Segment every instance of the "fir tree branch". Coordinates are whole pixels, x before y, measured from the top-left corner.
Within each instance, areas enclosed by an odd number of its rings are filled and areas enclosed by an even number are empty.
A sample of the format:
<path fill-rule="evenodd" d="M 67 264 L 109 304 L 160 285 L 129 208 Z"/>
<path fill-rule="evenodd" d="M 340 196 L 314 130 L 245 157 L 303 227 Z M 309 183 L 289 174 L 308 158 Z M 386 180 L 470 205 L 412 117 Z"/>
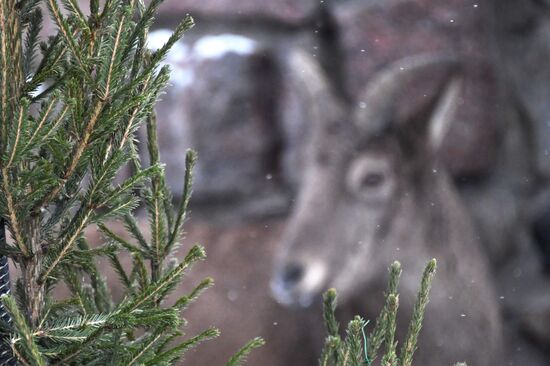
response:
<path fill-rule="evenodd" d="M 146 354 L 149 349 L 152 348 L 155 343 L 161 338 L 162 334 L 158 332 L 153 338 L 149 340 L 145 346 L 140 350 L 140 352 L 135 355 L 127 364 L 129 366 L 136 364 L 143 355 Z"/>
<path fill-rule="evenodd" d="M 143 290 L 142 294 L 131 300 L 126 302 L 121 308 L 121 311 L 131 311 L 136 309 L 146 302 L 156 298 L 156 296 L 163 293 L 168 287 L 172 286 L 175 280 L 180 277 L 189 266 L 198 260 L 205 259 L 206 255 L 203 247 L 195 245 L 188 253 L 182 263 L 156 282 L 153 283 Z"/>
<path fill-rule="evenodd" d="M 106 327 L 102 327 L 96 330 L 83 341 L 81 343 L 74 346 L 68 350 L 62 358 L 52 362 L 50 366 L 58 366 L 67 365 L 69 361 L 70 361 L 82 353 L 86 351 L 86 347 L 97 339 L 106 331 Z"/>
<path fill-rule="evenodd" d="M 411 366 L 414 352 L 416 351 L 418 337 L 421 331 L 425 308 L 429 300 L 429 293 L 434 275 L 437 267 L 435 259 L 431 259 L 428 263 L 424 271 L 422 278 L 420 290 L 415 304 L 412 317 L 404 344 L 403 345 L 400 356 L 401 357 L 400 366 Z"/>
<path fill-rule="evenodd" d="M 120 142 L 117 149 L 121 150 L 124 146 L 129 137 L 132 130 L 132 127 L 136 118 L 141 107 L 142 106 L 136 106 L 131 113 L 130 118 L 129 118 L 125 128 Z M 148 78 L 145 79 L 143 83 L 142 90 L 147 89 L 148 86 L 152 76 L 152 74 L 150 74 Z"/>
<path fill-rule="evenodd" d="M 339 351 L 342 346 L 342 342 L 340 336 L 328 336 L 325 341 L 322 351 L 320 360 L 319 362 L 320 366 L 337 366 Z"/>
<path fill-rule="evenodd" d="M 168 363 L 172 363 L 179 359 L 183 353 L 196 346 L 200 343 L 210 339 L 218 337 L 220 333 L 216 328 L 211 328 L 204 331 L 198 335 L 186 340 L 167 351 L 157 355 L 152 359 L 144 364 L 147 366 L 155 366 L 161 364 L 164 362 Z"/>
<path fill-rule="evenodd" d="M 49 116 L 50 116 L 50 112 L 52 111 L 54 106 L 57 102 L 57 98 L 53 98 L 52 97 L 46 108 L 44 112 L 43 110 L 42 116 L 35 129 L 24 148 L 25 151 L 30 145 L 31 147 L 37 135 L 41 130 Z"/>
<path fill-rule="evenodd" d="M 339 324 L 336 319 L 335 311 L 337 306 L 337 294 L 335 289 L 331 288 L 323 294 L 323 317 L 325 326 L 327 330 L 328 336 L 325 341 L 325 342 L 322 352 L 320 364 L 324 365 L 337 365 L 342 345 L 342 342 L 339 333 Z"/>
<path fill-rule="evenodd" d="M 12 352 L 17 359 L 17 361 L 22 363 L 25 366 L 32 366 L 18 350 L 15 345 L 16 344 L 10 343 L 10 345 Z"/>
<path fill-rule="evenodd" d="M 7 20 L 7 13 L 10 5 L 8 1 L 0 1 L 0 55 L 2 64 L 1 71 L 2 75 L 1 82 L 1 103 L 0 107 L 1 119 L 1 128 L 2 150 L 7 134 L 7 126 L 8 120 L 7 116 L 8 110 L 8 105 L 7 101 L 10 94 L 8 88 L 8 73 L 10 69 L 8 66 L 8 40 L 7 38 L 9 29 L 6 24 Z"/>
<path fill-rule="evenodd" d="M 337 294 L 335 289 L 331 288 L 323 294 L 323 316 L 324 320 L 327 330 L 329 336 L 339 336 L 339 324 L 336 319 L 335 312 L 337 305 Z"/>
<path fill-rule="evenodd" d="M 38 88 L 40 84 L 44 83 L 46 80 L 51 79 L 52 82 L 50 86 L 44 91 L 32 98 L 32 102 L 35 102 L 41 99 L 52 91 L 57 90 L 59 86 L 58 82 L 64 78 L 70 72 L 66 71 L 61 77 L 55 77 L 55 71 L 61 63 L 68 49 L 69 48 L 62 45 L 60 34 L 51 42 L 43 57 L 37 69 L 31 79 L 27 84 L 24 91 L 28 93 Z M 75 30 L 71 35 L 74 37 L 79 33 Z"/>
<path fill-rule="evenodd" d="M 14 200 L 10 189 L 9 174 L 6 168 L 2 168 L 1 171 L 2 176 L 3 190 L 6 198 L 8 214 L 10 222 L 10 226 L 14 236 L 15 241 L 17 246 L 21 252 L 25 257 L 29 257 L 31 253 L 29 251 L 23 236 L 18 216 L 16 211 L 15 206 Z"/>
<path fill-rule="evenodd" d="M 116 33 L 115 39 L 111 56 L 108 68 L 107 76 L 104 94 L 103 99 L 108 99 L 110 95 L 110 91 L 114 67 L 117 56 L 117 52 L 119 48 L 121 39 L 121 35 L 124 29 L 125 23 L 125 14 L 123 13 L 120 20 Z"/>
<path fill-rule="evenodd" d="M 109 259 L 113 267 L 117 273 L 121 281 L 125 286 L 128 291 L 132 288 L 132 284 L 130 280 L 118 258 L 116 255 L 117 254 L 113 254 L 109 256 Z"/>
<path fill-rule="evenodd" d="M 124 218 L 125 227 L 134 238 L 139 244 L 146 252 L 149 252 L 150 248 L 150 247 L 140 230 L 136 221 L 133 217 L 129 215 L 125 215 Z"/>
<path fill-rule="evenodd" d="M 26 362 L 29 364 L 39 366 L 45 366 L 45 362 L 32 336 L 32 332 L 23 315 L 19 310 L 15 300 L 11 295 L 2 295 L 0 298 L 5 308 L 9 311 L 14 324 L 18 331 L 21 339 L 21 348 L 17 349 L 15 342 L 12 342 L 14 353 L 20 362 Z"/>
<path fill-rule="evenodd" d="M 344 345 L 344 355 L 342 359 L 342 365 L 349 366 L 362 366 L 364 363 L 363 357 L 362 334 L 362 330 L 365 324 L 365 322 L 361 317 L 357 316 L 349 323 L 346 333 L 346 339 Z"/>
<path fill-rule="evenodd" d="M 149 256 L 148 248 L 144 248 L 144 250 L 138 248 L 120 236 L 116 234 L 102 223 L 98 223 L 98 227 L 102 233 L 106 235 L 108 238 L 117 243 L 123 247 L 131 253 L 140 253 L 144 256 Z"/>
<path fill-rule="evenodd" d="M 214 280 L 211 278 L 206 278 L 193 289 L 190 294 L 182 296 L 180 299 L 178 299 L 174 305 L 174 307 L 180 310 L 184 310 L 189 304 L 193 302 L 206 290 L 214 285 Z"/>
<path fill-rule="evenodd" d="M 56 0 L 47 0 L 47 4 L 51 15 L 54 21 L 57 25 L 66 43 L 71 50 L 72 53 L 84 74 L 83 76 L 87 77 L 86 72 L 86 68 L 82 59 L 80 52 L 73 35 L 72 35 L 67 23 L 64 18 L 59 8 Z"/>
<path fill-rule="evenodd" d="M 71 155 L 70 162 L 55 187 L 40 200 L 38 202 L 33 209 L 33 211 L 39 209 L 47 203 L 53 200 L 58 194 L 75 171 L 82 155 L 89 142 L 94 128 L 104 105 L 103 101 L 98 101 L 94 109 L 88 122 L 87 122 L 85 130 L 81 139 L 75 146 Z"/>
<path fill-rule="evenodd" d="M 78 24 L 78 28 L 82 31 L 84 31 L 88 34 L 90 33 L 90 29 L 81 10 L 75 0 L 63 0 L 63 2 L 65 9 L 73 15 L 76 20 Z"/>
<path fill-rule="evenodd" d="M 371 364 L 376 359 L 378 351 L 385 338 L 387 318 L 389 309 L 388 308 L 389 304 L 386 300 L 384 307 L 377 318 L 374 329 L 369 336 L 368 352 Z M 401 273 L 402 272 L 400 263 L 396 261 L 389 267 L 389 277 L 388 286 L 385 295 L 387 298 L 391 295 L 397 296 L 397 290 Z"/>
<path fill-rule="evenodd" d="M 151 268 L 151 277 L 153 282 L 157 281 L 161 274 L 160 265 L 164 251 L 162 245 L 164 234 L 164 226 L 162 214 L 164 210 L 161 209 L 162 202 L 163 182 L 160 175 L 155 175 L 152 180 L 152 194 L 149 212 L 151 219 L 151 245 L 152 249 Z M 156 117 L 153 113 L 147 120 L 147 136 L 149 157 L 151 165 L 158 164 L 160 159 L 157 141 L 157 130 Z"/>
<path fill-rule="evenodd" d="M 35 53 L 39 38 L 40 31 L 42 30 L 42 14 L 41 9 L 28 9 L 25 11 L 29 16 L 28 27 L 24 47 L 25 51 L 23 59 L 24 61 L 24 71 L 25 75 L 30 74 L 32 70 L 35 58 Z"/>
<path fill-rule="evenodd" d="M 57 250 L 55 255 L 52 261 L 46 265 L 39 277 L 38 282 L 39 284 L 43 284 L 61 261 L 73 246 L 76 240 L 81 234 L 84 229 L 87 225 L 91 218 L 93 211 L 89 209 L 80 215 L 76 217 L 75 223 L 76 227 L 65 241 L 61 244 L 61 248 Z"/>
<path fill-rule="evenodd" d="M 183 224 L 185 220 L 185 216 L 187 211 L 191 195 L 191 190 L 193 178 L 193 171 L 197 158 L 196 152 L 192 150 L 187 150 L 185 162 L 185 167 L 184 182 L 181 201 L 179 205 L 175 223 L 169 239 L 164 251 L 164 255 L 167 255 L 173 247 L 176 242 L 180 237 Z"/>
<path fill-rule="evenodd" d="M 9 158 L 7 162 L 4 166 L 4 169 L 9 169 L 13 161 L 17 151 L 17 147 L 19 146 L 19 141 L 21 136 L 22 130 L 23 119 L 25 118 L 25 113 L 28 106 L 28 101 L 27 103 L 23 103 L 19 109 L 19 111 L 17 119 L 17 123 L 15 140 L 13 144 L 11 153 L 9 153 Z"/>
<path fill-rule="evenodd" d="M 265 345 L 265 341 L 261 338 L 258 337 L 253 339 L 246 344 L 238 351 L 229 360 L 226 364 L 226 366 L 241 366 L 245 361 L 247 356 L 255 349 L 261 347 Z"/>
<path fill-rule="evenodd" d="M 11 20 L 10 29 L 13 35 L 12 39 L 14 43 L 11 50 L 11 55 L 10 55 L 12 67 L 11 68 L 12 72 L 11 76 L 12 80 L 12 84 L 14 88 L 13 96 L 16 97 L 20 96 L 20 92 L 22 87 L 24 83 L 23 70 L 21 59 L 22 49 L 22 38 L 20 35 L 21 33 L 20 16 L 16 9 L 15 1 L 13 5 L 12 12 L 13 16 L 9 17 L 9 20 Z M 15 97 L 13 100 L 14 104 L 17 103 L 17 99 Z"/>
<path fill-rule="evenodd" d="M 144 257 L 137 254 L 132 254 L 133 262 L 133 268 L 132 273 L 130 277 L 130 282 L 133 283 L 136 279 L 142 291 L 148 287 L 150 283 L 149 277 L 147 271 L 146 266 L 144 262 Z"/>
<path fill-rule="evenodd" d="M 390 294 L 387 298 L 387 306 L 386 329 L 385 334 L 386 352 L 382 359 L 382 366 L 397 366 L 398 358 L 397 360 L 396 349 L 397 343 L 395 340 L 396 324 L 397 308 L 398 310 L 399 299 L 398 295 Z"/>

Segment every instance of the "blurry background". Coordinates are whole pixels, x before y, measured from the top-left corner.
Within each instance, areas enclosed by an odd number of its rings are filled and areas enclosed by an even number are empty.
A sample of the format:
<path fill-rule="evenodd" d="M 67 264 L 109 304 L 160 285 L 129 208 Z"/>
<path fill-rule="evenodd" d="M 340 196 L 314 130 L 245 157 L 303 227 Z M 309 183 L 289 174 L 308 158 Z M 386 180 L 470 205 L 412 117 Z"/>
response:
<path fill-rule="evenodd" d="M 250 365 L 278 365 L 284 352 L 297 355 L 292 364 L 314 363 L 317 355 L 306 352 L 311 337 L 304 336 L 322 322 L 319 309 L 288 310 L 271 299 L 269 284 L 273 259 L 304 170 L 304 146 L 313 124 L 311 99 L 293 86 L 299 70 L 291 70 L 288 61 L 294 50 L 301 49 L 317 60 L 336 97 L 351 109 L 361 105 L 360 92 L 373 74 L 389 63 L 409 55 L 431 52 L 453 53 L 460 61 L 464 81 L 459 110 L 439 154 L 465 198 L 484 239 L 498 284 L 503 314 L 513 319 L 530 348 L 518 352 L 541 352 L 550 346 L 550 279 L 545 274 L 545 265 L 550 259 L 550 195 L 546 194 L 550 167 L 550 3 L 546 0 L 254 0 L 167 0 L 161 9 L 149 46 L 157 49 L 168 39 L 169 31 L 187 12 L 193 15 L 197 24 L 171 52 L 167 61 L 173 68 L 171 83 L 158 107 L 160 152 L 176 199 L 183 183 L 185 149 L 192 148 L 200 153 L 194 183 L 191 220 L 187 224 L 187 244 L 197 241 L 205 245 L 210 258 L 189 274 L 196 283 L 204 276 L 213 276 L 217 284 L 187 312 L 192 331 L 214 324 L 222 329 L 221 339 L 191 354 L 190 365 L 218 365 L 249 338 L 261 334 L 269 344 L 250 358 Z M 303 321 L 305 312 L 318 312 L 318 319 Z M 422 95 L 412 95 L 403 102 L 414 104 Z"/>

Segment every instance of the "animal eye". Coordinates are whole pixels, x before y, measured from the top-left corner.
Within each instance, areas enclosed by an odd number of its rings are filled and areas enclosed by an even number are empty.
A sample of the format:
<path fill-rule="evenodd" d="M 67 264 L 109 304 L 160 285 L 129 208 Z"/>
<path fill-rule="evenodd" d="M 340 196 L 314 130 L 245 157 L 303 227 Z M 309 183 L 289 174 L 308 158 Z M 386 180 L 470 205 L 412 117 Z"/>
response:
<path fill-rule="evenodd" d="M 363 188 L 374 188 L 378 186 L 383 183 L 384 179 L 384 175 L 382 173 L 376 172 L 371 172 L 367 173 L 361 178 L 360 185 Z"/>
<path fill-rule="evenodd" d="M 369 202 L 380 202 L 385 200 L 391 196 L 395 186 L 391 166 L 388 160 L 380 157 L 364 156 L 352 162 L 349 168 L 347 176 L 347 182 L 348 188 L 353 195 Z"/>

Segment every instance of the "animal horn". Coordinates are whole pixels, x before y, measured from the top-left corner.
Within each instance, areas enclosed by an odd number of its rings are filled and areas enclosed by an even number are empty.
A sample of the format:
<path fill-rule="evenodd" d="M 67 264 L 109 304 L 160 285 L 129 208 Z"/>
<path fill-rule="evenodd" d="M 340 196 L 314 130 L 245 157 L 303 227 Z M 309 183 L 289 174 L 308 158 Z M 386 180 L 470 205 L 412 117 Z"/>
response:
<path fill-rule="evenodd" d="M 314 121 L 324 121 L 340 109 L 339 103 L 333 93 L 331 86 L 317 60 L 302 50 L 295 50 L 290 55 L 288 64 L 291 72 L 294 76 L 292 79 L 292 88 L 298 92 L 305 101 L 304 105 L 308 106 L 310 113 L 310 119 Z"/>
<path fill-rule="evenodd" d="M 434 149 L 438 149 L 441 145 L 449 129 L 459 103 L 459 98 L 463 82 L 462 78 L 455 77 L 448 85 L 440 99 L 437 108 L 435 109 L 429 124 L 430 128 L 430 143 Z"/>
<path fill-rule="evenodd" d="M 404 58 L 391 64 L 375 75 L 369 83 L 359 99 L 360 104 L 356 111 L 354 120 L 361 132 L 369 136 L 381 133 L 393 122 L 397 122 L 394 117 L 396 117 L 398 103 L 397 99 L 406 87 L 411 85 L 416 80 L 421 80 L 422 77 L 430 77 L 430 71 L 443 68 L 450 74 L 457 68 L 458 64 L 456 58 L 451 55 L 445 54 L 423 54 Z M 438 91 L 444 84 L 437 85 Z M 446 83 L 449 78 L 445 78 Z"/>

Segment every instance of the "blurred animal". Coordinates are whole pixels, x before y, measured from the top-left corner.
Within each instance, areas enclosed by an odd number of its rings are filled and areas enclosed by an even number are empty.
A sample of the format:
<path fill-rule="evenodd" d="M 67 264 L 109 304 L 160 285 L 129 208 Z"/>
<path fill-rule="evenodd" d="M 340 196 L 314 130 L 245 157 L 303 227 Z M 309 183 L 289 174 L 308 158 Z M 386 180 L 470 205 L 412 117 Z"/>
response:
<path fill-rule="evenodd" d="M 428 259 L 434 257 L 439 260 L 439 268 L 433 288 L 416 360 L 419 365 L 450 365 L 460 360 L 473 365 L 499 365 L 503 363 L 502 325 L 487 258 L 482 248 L 470 217 L 443 166 L 439 163 L 437 153 L 456 105 L 460 81 L 454 77 L 457 66 L 451 57 L 439 55 L 421 55 L 405 58 L 387 66 L 371 78 L 352 113 L 332 95 L 328 84 L 314 61 L 304 53 L 296 52 L 291 61 L 302 89 L 316 110 L 299 195 L 276 261 L 272 284 L 273 293 L 279 302 L 290 305 L 310 306 L 327 287 L 336 287 L 340 295 L 342 313 L 349 318 L 357 312 L 373 319 L 382 305 L 382 293 L 386 280 L 386 266 L 396 259 L 402 262 L 404 270 L 400 288 L 400 313 L 398 334 L 402 337 L 412 310 L 422 268 Z"/>

